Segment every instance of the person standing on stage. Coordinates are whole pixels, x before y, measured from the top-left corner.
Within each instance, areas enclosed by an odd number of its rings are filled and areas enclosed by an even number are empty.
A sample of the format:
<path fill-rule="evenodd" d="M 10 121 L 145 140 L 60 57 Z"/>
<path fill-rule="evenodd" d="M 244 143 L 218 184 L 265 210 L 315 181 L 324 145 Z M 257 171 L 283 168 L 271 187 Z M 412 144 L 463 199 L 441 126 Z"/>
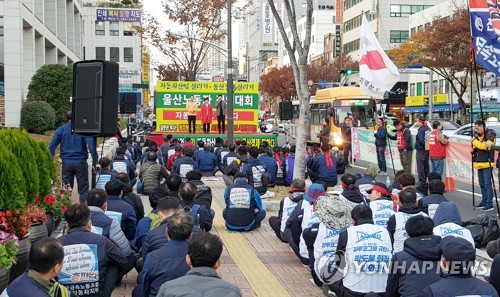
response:
<path fill-rule="evenodd" d="M 213 114 L 213 109 L 209 101 L 209 97 L 205 97 L 204 100 L 201 111 L 203 127 L 203 130 L 205 134 L 209 134 L 210 133 Z"/>
<path fill-rule="evenodd" d="M 196 134 L 196 118 L 198 106 L 197 102 L 195 100 L 194 96 L 191 96 L 189 102 L 187 102 L 186 107 L 188 119 L 189 133 L 190 134 Z"/>
<path fill-rule="evenodd" d="M 223 96 L 219 93 L 218 98 L 216 105 L 216 111 L 218 126 L 218 130 L 219 134 L 225 134 L 225 119 L 227 112 L 226 108 L 227 108 L 226 102 L 223 100 Z"/>

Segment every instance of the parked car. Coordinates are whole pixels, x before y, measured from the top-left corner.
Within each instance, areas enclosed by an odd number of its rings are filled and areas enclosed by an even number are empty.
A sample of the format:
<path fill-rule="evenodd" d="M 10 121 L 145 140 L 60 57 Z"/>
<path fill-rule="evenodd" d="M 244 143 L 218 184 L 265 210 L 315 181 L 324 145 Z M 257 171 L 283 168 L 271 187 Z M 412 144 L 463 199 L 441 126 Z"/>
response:
<path fill-rule="evenodd" d="M 475 131 L 474 126 L 473 124 L 468 124 L 463 126 L 459 129 L 448 135 L 450 140 L 456 141 L 459 142 L 470 143 L 472 136 L 473 135 Z M 492 129 L 496 132 L 497 140 L 497 144 L 499 140 L 500 142 L 500 122 L 487 122 L 486 125 L 487 128 Z"/>
<path fill-rule="evenodd" d="M 442 133 L 445 135 L 449 136 L 450 135 L 461 127 L 461 126 L 456 123 L 452 121 L 446 120 L 439 120 L 441 123 L 443 127 Z M 410 127 L 410 130 L 412 135 L 416 135 L 418 131 L 418 128 L 415 123 L 414 125 Z M 427 120 L 427 124 L 430 129 L 432 129 L 432 123 L 428 121 Z"/>
<path fill-rule="evenodd" d="M 269 133 L 274 132 L 275 125 L 275 120 L 273 119 L 268 119 L 264 121 L 261 121 L 261 123 L 260 127 L 261 131 L 265 133 Z"/>

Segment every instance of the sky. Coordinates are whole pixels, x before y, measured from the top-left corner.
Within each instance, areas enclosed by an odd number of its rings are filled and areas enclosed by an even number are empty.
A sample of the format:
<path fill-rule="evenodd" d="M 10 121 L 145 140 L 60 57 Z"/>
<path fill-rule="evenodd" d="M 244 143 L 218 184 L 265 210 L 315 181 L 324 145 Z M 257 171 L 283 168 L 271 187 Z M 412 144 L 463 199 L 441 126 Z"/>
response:
<path fill-rule="evenodd" d="M 180 31 L 182 30 L 182 27 L 166 19 L 163 10 L 163 0 L 143 0 L 142 2 L 145 13 L 152 15 L 163 21 L 161 22 L 166 26 L 176 28 Z M 239 29 L 235 22 L 233 22 L 232 32 L 233 40 L 233 57 L 238 57 L 238 47 Z M 150 48 L 153 60 L 161 62 L 165 59 L 161 53 L 150 46 Z"/>

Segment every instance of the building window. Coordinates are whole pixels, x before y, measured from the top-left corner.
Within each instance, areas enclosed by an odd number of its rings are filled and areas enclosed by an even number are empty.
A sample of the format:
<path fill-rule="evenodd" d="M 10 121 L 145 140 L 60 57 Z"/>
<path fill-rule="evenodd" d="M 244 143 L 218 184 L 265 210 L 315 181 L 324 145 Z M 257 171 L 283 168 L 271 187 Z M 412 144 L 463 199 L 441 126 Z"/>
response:
<path fill-rule="evenodd" d="M 360 27 L 362 23 L 362 14 L 359 15 L 345 22 L 344 23 L 344 32 L 347 32 L 356 28 Z M 374 13 L 366 12 L 365 14 L 367 18 L 368 21 L 371 21 L 375 19 L 376 18 L 376 14 Z"/>
<path fill-rule="evenodd" d="M 346 10 L 362 2 L 364 0 L 345 0 L 344 3 L 344 10 Z"/>
<path fill-rule="evenodd" d="M 333 24 L 337 23 L 336 22 L 336 17 L 334 14 L 333 19 Z"/>
<path fill-rule="evenodd" d="M 315 42 L 314 39 L 314 35 L 312 35 L 312 40 L 310 40 L 314 43 Z"/>
<path fill-rule="evenodd" d="M 105 51 L 105 47 L 96 47 L 96 59 L 99 60 L 106 60 Z"/>
<path fill-rule="evenodd" d="M 423 95 L 429 95 L 429 82 L 427 81 L 423 83 L 424 88 L 423 92 Z"/>
<path fill-rule="evenodd" d="M 124 62 L 133 62 L 133 48 L 124 48 Z"/>
<path fill-rule="evenodd" d="M 393 17 L 408 17 L 411 15 L 421 11 L 428 8 L 433 7 L 430 5 L 391 5 L 390 12 L 390 16 Z"/>
<path fill-rule="evenodd" d="M 359 39 L 352 41 L 348 43 L 344 44 L 344 52 L 347 53 L 353 52 L 359 50 L 360 46 L 360 39 Z"/>
<path fill-rule="evenodd" d="M 123 22 L 123 35 L 126 36 L 133 36 L 133 26 L 132 22 Z"/>
<path fill-rule="evenodd" d="M 416 94 L 417 96 L 421 96 L 422 94 L 422 83 L 417 83 L 417 87 Z"/>
<path fill-rule="evenodd" d="M 119 47 L 111 47 L 110 50 L 110 61 L 115 62 L 120 62 L 119 53 Z"/>
<path fill-rule="evenodd" d="M 410 83 L 409 90 L 409 96 L 415 96 L 415 85 L 413 82 L 411 85 Z"/>
<path fill-rule="evenodd" d="M 406 41 L 409 35 L 409 31 L 391 30 L 390 33 L 390 43 L 402 43 Z"/>
<path fill-rule="evenodd" d="M 111 36 L 119 36 L 119 22 L 109 22 L 110 37 Z"/>
<path fill-rule="evenodd" d="M 101 21 L 96 21 L 95 24 L 95 34 L 98 35 L 105 35 L 105 22 Z"/>

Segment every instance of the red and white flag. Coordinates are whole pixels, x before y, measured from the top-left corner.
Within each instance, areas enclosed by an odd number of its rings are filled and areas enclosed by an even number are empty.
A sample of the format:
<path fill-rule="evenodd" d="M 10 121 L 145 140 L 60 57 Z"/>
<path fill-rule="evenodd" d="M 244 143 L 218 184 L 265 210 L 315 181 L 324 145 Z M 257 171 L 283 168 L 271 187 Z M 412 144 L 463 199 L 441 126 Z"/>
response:
<path fill-rule="evenodd" d="M 384 93 L 391 90 L 391 89 L 398 81 L 400 77 L 400 74 L 397 68 L 392 61 L 391 61 L 382 48 L 368 22 L 365 15 L 363 14 L 360 43 L 360 59 L 359 63 L 360 85 L 362 92 L 368 95 L 376 98 L 383 99 Z"/>

